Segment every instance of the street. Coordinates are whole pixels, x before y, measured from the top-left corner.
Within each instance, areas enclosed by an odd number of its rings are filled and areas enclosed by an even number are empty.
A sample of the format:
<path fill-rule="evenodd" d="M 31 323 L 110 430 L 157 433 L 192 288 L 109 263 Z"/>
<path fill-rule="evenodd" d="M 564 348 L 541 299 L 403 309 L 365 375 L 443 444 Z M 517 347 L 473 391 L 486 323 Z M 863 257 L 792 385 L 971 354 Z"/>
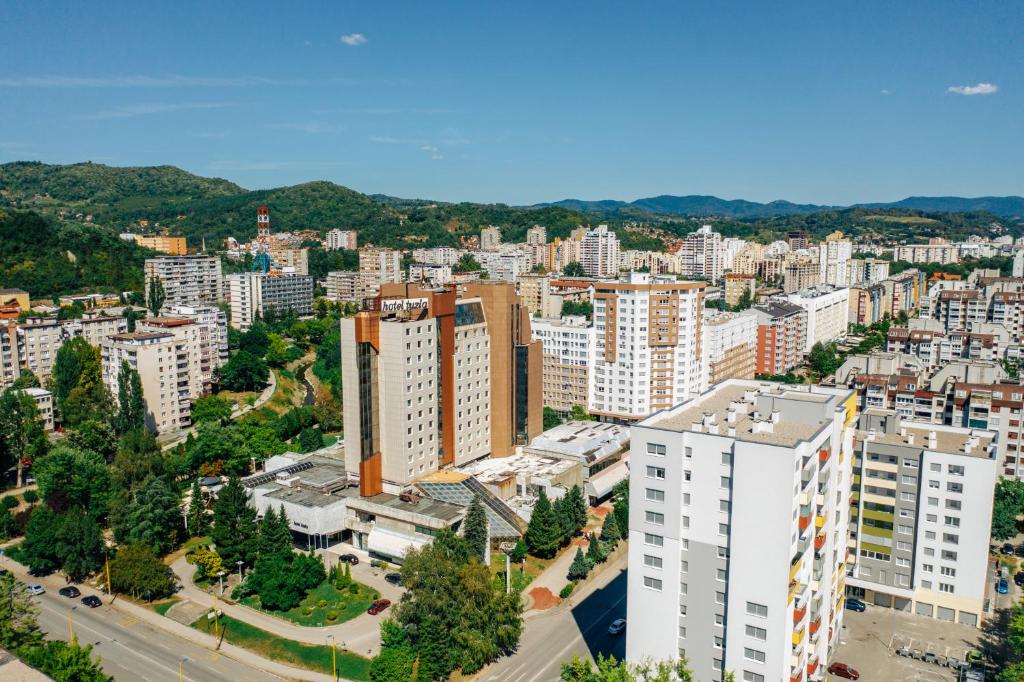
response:
<path fill-rule="evenodd" d="M 593 582 L 582 587 L 582 600 L 570 606 L 564 605 L 526 617 L 519 649 L 512 657 L 500 659 L 497 663 L 481 672 L 479 678 L 483 682 L 554 682 L 559 680 L 561 664 L 575 656 L 594 659 L 599 652 L 622 660 L 625 652 L 625 633 L 611 636 L 607 631 L 611 621 L 626 616 L 626 554 L 622 554 L 619 559 L 596 576 Z"/>

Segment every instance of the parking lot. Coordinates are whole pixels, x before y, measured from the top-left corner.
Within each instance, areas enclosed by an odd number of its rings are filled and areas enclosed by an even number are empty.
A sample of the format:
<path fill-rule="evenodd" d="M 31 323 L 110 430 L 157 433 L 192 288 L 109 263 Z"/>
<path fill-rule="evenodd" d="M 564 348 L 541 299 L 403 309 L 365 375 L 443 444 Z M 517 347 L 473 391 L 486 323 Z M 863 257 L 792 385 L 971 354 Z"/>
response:
<path fill-rule="evenodd" d="M 869 605 L 866 612 L 860 613 L 847 610 L 839 646 L 832 660 L 848 664 L 859 672 L 862 681 L 956 682 L 958 676 L 954 670 L 933 663 L 897 655 L 896 650 L 903 646 L 920 651 L 922 656 L 928 651 L 936 655 L 964 660 L 967 651 L 977 647 L 983 632 L 972 627 L 922 617 L 881 607 Z M 840 679 L 830 675 L 827 679 L 834 680 Z"/>

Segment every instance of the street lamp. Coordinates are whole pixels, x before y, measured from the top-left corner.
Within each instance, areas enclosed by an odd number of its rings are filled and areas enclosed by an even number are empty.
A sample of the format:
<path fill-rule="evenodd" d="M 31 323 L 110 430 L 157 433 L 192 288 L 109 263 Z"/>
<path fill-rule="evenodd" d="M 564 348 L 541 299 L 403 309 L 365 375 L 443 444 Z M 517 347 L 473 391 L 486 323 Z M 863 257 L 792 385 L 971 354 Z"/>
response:
<path fill-rule="evenodd" d="M 334 682 L 338 682 L 336 659 L 336 640 L 333 634 L 328 634 L 327 638 L 332 648 L 332 671 Z"/>
<path fill-rule="evenodd" d="M 73 631 L 73 621 L 72 617 L 73 611 L 77 609 L 77 606 L 72 606 L 69 612 L 68 621 L 69 619 L 69 638 L 70 642 L 74 643 L 75 639 Z"/>
<path fill-rule="evenodd" d="M 224 593 L 224 584 L 223 579 L 227 572 L 221 569 L 218 574 L 219 579 L 220 583 L 220 594 L 223 595 Z"/>
<path fill-rule="evenodd" d="M 189 661 L 188 657 L 183 657 L 179 663 L 179 682 L 183 682 L 184 678 L 183 677 L 183 667 L 184 663 Z"/>
<path fill-rule="evenodd" d="M 237 560 L 236 563 L 238 567 L 239 575 L 239 580 L 241 584 L 242 578 L 242 567 L 245 561 L 241 560 Z"/>

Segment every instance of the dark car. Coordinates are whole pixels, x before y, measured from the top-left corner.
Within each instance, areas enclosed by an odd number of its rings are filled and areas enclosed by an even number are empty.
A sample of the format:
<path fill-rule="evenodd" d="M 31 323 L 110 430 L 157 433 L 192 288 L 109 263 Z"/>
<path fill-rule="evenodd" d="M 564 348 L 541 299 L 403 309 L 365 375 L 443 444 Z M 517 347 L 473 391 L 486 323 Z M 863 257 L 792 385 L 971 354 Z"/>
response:
<path fill-rule="evenodd" d="M 1016 573 L 1014 577 L 1014 581 L 1017 586 L 1024 586 L 1024 571 Z"/>
<path fill-rule="evenodd" d="M 93 595 L 89 595 L 81 599 L 82 604 L 91 608 L 96 608 L 102 605 L 101 599 Z"/>
<path fill-rule="evenodd" d="M 835 662 L 828 667 L 828 672 L 839 677 L 852 680 L 859 680 L 859 673 L 854 669 L 843 663 Z"/>
<path fill-rule="evenodd" d="M 344 554 L 339 557 L 339 561 L 352 565 L 356 565 L 359 564 L 359 560 L 357 556 L 353 554 Z"/>
<path fill-rule="evenodd" d="M 1008 585 L 1008 581 L 1004 578 L 1000 578 L 996 586 L 997 593 L 1002 594 L 1008 594 L 1009 590 Z"/>
<path fill-rule="evenodd" d="M 1014 552 L 1015 556 L 1020 557 L 1024 557 L 1024 544 L 1021 544 L 1016 547 Z"/>
<path fill-rule="evenodd" d="M 393 573 L 387 573 L 383 578 L 389 583 L 397 586 L 401 586 L 402 582 L 400 573 L 391 572 Z"/>
<path fill-rule="evenodd" d="M 61 596 L 69 598 L 75 598 L 80 596 L 81 594 L 80 590 L 74 586 L 68 586 L 61 588 L 58 592 Z"/>
<path fill-rule="evenodd" d="M 1001 554 L 1006 555 L 1012 555 L 1014 552 L 1014 546 L 1010 543 L 1004 543 L 1001 548 Z"/>
<path fill-rule="evenodd" d="M 857 612 L 866 612 L 866 605 L 863 601 L 853 598 L 847 598 L 845 604 L 846 609 Z"/>
<path fill-rule="evenodd" d="M 367 613 L 371 615 L 376 615 L 380 613 L 386 609 L 391 604 L 390 600 L 386 599 L 378 599 L 373 602 L 373 604 L 368 608 Z"/>

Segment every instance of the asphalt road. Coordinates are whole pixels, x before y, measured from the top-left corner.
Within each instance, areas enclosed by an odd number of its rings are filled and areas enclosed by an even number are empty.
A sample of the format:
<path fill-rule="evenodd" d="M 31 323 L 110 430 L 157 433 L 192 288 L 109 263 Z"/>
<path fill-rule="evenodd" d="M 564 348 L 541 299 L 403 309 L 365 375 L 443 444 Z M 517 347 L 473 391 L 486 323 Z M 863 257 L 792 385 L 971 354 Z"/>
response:
<path fill-rule="evenodd" d="M 558 607 L 527 619 L 519 649 L 513 656 L 501 660 L 480 674 L 480 682 L 556 682 L 559 678 L 561 664 L 575 656 L 583 658 L 596 658 L 598 654 L 613 655 L 621 661 L 625 653 L 625 633 L 615 636 L 608 634 L 608 627 L 613 620 L 626 617 L 626 556 L 624 553 L 618 562 L 596 578 L 598 588 L 573 608 Z"/>
<path fill-rule="evenodd" d="M 182 667 L 184 680 L 230 682 L 237 680 L 249 682 L 279 682 L 281 678 L 257 670 L 163 631 L 104 605 L 93 610 L 79 603 L 79 599 L 67 599 L 50 590 L 43 595 L 31 598 L 39 607 L 39 621 L 48 638 L 69 640 L 68 615 L 72 606 L 78 607 L 72 613 L 74 632 L 80 644 L 93 644 L 93 654 L 101 657 L 104 670 L 118 681 L 139 680 L 176 682 L 179 678 L 179 664 L 183 658 L 187 658 Z M 87 589 L 82 594 L 92 594 Z"/>

